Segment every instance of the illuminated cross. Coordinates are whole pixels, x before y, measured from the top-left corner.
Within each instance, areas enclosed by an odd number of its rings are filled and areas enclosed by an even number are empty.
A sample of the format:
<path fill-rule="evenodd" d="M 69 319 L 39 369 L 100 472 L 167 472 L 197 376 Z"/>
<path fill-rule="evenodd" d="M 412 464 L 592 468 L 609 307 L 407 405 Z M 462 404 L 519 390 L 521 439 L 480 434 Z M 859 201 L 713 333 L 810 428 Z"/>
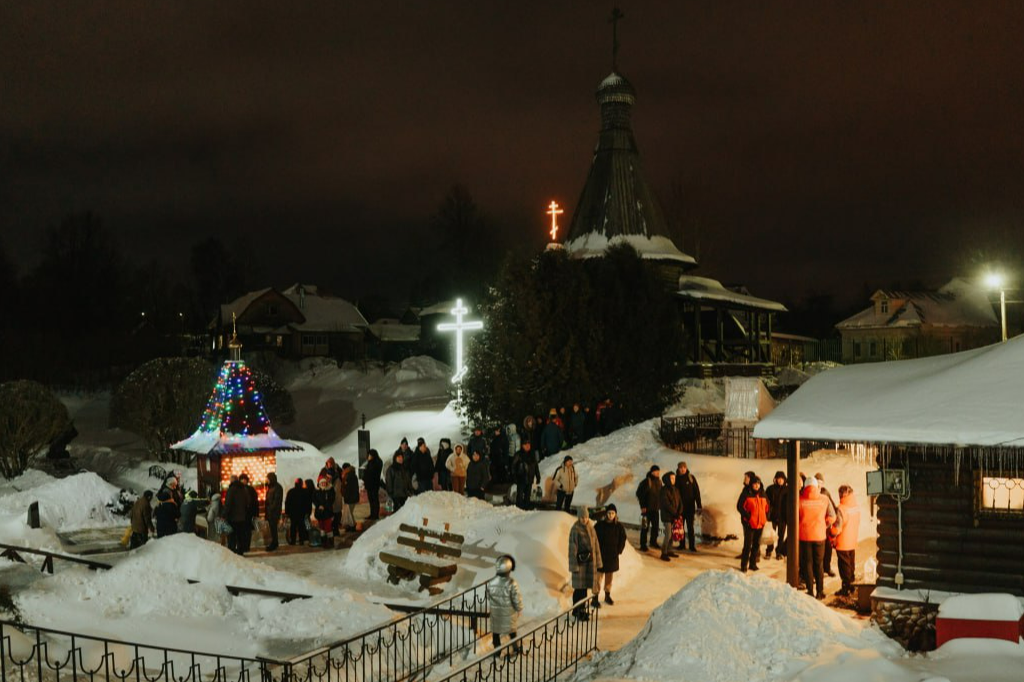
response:
<path fill-rule="evenodd" d="M 456 305 L 450 312 L 457 320 L 453 323 L 442 323 L 436 328 L 440 331 L 455 331 L 456 339 L 455 373 L 452 378 L 452 383 L 459 384 L 468 370 L 463 363 L 463 332 L 483 329 L 483 321 L 463 321 L 463 316 L 469 312 L 460 298 L 456 300 Z M 461 400 L 461 387 L 458 394 Z"/>
<path fill-rule="evenodd" d="M 552 219 L 551 224 L 551 231 L 550 231 L 552 242 L 556 241 L 557 229 L 558 231 L 557 216 L 565 212 L 559 207 L 556 201 L 552 200 L 548 207 L 549 209 L 546 214 L 551 216 Z"/>

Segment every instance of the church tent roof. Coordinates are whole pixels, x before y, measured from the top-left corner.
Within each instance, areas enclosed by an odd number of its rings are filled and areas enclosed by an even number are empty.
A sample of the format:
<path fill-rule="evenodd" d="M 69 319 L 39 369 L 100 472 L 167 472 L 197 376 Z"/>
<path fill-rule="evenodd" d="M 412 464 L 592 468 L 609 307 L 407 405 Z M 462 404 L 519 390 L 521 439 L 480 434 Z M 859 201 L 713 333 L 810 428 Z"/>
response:
<path fill-rule="evenodd" d="M 723 303 L 740 308 L 770 311 L 775 312 L 787 312 L 786 306 L 777 302 L 728 289 L 718 281 L 710 278 L 687 275 L 682 275 L 679 279 L 679 290 L 675 293 L 679 297 L 697 302 L 718 303 Z"/>

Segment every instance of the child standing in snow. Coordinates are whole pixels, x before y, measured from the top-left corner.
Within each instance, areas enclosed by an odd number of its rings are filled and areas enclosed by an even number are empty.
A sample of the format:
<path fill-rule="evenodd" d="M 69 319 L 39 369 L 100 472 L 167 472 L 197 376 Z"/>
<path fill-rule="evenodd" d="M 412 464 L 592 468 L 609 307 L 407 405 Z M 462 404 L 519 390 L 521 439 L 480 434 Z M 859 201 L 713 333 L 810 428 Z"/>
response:
<path fill-rule="evenodd" d="M 517 582 L 510 574 L 515 569 L 515 562 L 513 557 L 509 555 L 503 555 L 496 560 L 496 576 L 488 582 L 485 589 L 489 604 L 493 646 L 496 650 L 501 645 L 501 635 L 509 635 L 510 639 L 515 639 L 517 621 L 523 610 L 523 604 L 520 589 Z M 517 644 L 514 650 L 518 653 L 522 652 L 521 644 Z"/>

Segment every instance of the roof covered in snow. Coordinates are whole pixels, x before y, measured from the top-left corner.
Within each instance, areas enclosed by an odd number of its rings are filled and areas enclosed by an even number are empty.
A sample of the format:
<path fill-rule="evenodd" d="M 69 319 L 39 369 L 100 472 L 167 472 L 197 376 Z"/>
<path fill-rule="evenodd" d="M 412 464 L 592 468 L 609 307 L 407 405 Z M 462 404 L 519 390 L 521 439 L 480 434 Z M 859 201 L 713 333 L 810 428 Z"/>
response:
<path fill-rule="evenodd" d="M 1024 336 L 1009 341 L 959 353 L 920 359 L 849 366 L 823 372 L 811 378 L 755 427 L 754 437 L 858 442 L 948 445 L 955 446 L 1024 447 Z"/>
<path fill-rule="evenodd" d="M 279 437 L 272 429 L 268 434 L 248 435 L 197 431 L 187 438 L 171 446 L 172 449 L 209 455 L 220 455 L 262 451 L 303 450 L 302 446 Z"/>
<path fill-rule="evenodd" d="M 396 318 L 383 318 L 371 324 L 369 328 L 374 337 L 384 342 L 415 342 L 419 340 L 421 331 L 421 325 L 402 324 Z"/>
<path fill-rule="evenodd" d="M 277 292 L 291 304 L 298 313 L 299 320 L 279 329 L 303 332 L 357 332 L 365 329 L 370 325 L 355 305 L 345 299 L 320 293 L 315 285 L 295 284 Z M 275 290 L 269 287 L 248 293 L 229 303 L 221 305 L 221 319 L 224 324 L 230 324 L 233 312 L 240 321 L 252 315 L 245 314 L 263 298 Z M 261 325 L 253 324 L 253 330 L 261 333 L 267 330 L 274 329 L 275 325 Z M 261 316 L 258 312 L 256 318 Z"/>
<path fill-rule="evenodd" d="M 877 290 L 870 299 L 874 302 L 885 301 L 889 302 L 886 312 L 881 312 L 881 306 L 875 305 L 837 324 L 838 329 L 845 330 L 875 328 L 898 328 L 919 327 L 923 325 L 947 326 L 994 327 L 1000 325 L 986 291 L 962 279 L 955 278 L 937 291 L 911 291 Z"/>
<path fill-rule="evenodd" d="M 650 237 L 645 235 L 616 235 L 610 236 L 596 232 L 589 232 L 566 244 L 566 249 L 573 257 L 584 258 L 603 256 L 609 246 L 625 243 L 633 247 L 643 259 L 654 260 L 669 260 L 692 266 L 696 264 L 696 259 L 680 251 L 669 238 L 661 236 Z"/>
<path fill-rule="evenodd" d="M 728 289 L 718 281 L 710 278 L 682 275 L 679 279 L 679 288 L 676 295 L 682 298 L 699 301 L 728 303 L 740 307 L 779 312 L 788 311 L 783 304 L 773 301 L 756 297 L 748 294 Z"/>

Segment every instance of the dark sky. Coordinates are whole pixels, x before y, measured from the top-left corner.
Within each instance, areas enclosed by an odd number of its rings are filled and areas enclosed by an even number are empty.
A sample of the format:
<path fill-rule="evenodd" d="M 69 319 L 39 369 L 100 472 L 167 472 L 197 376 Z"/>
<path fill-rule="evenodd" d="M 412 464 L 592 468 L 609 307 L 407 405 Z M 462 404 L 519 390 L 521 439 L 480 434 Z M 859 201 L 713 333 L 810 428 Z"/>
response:
<path fill-rule="evenodd" d="M 356 297 L 379 288 L 404 295 L 403 274 L 430 255 L 427 222 L 453 183 L 464 183 L 496 227 L 517 241 L 543 246 L 546 203 L 554 198 L 572 209 L 583 185 L 599 125 L 594 89 L 610 69 L 609 4 L 590 2 L 105 2 L 11 2 L 0 7 L 0 238 L 24 271 L 33 265 L 44 231 L 72 211 L 95 210 L 133 258 L 186 268 L 190 245 L 206 236 L 254 244 L 271 284 L 301 279 Z M 748 286 L 757 295 L 795 299 L 812 290 L 859 298 L 862 288 L 918 280 L 937 285 L 981 255 L 1020 256 L 1024 231 L 1024 3 L 1015 2 L 708 2 L 622 3 L 620 69 L 636 87 L 635 132 L 650 178 L 682 235 L 680 246 L 701 260 L 699 273 Z"/>

